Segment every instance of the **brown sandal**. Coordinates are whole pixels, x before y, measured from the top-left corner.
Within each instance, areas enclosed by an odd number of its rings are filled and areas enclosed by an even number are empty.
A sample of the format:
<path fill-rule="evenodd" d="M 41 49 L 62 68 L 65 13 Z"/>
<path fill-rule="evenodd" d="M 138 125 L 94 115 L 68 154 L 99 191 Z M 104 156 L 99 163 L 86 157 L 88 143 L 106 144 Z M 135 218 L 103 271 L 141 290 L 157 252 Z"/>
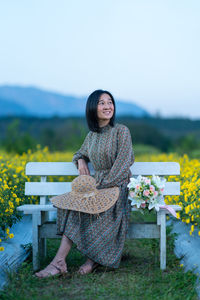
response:
<path fill-rule="evenodd" d="M 57 266 L 52 263 L 51 263 L 47 266 L 52 266 L 57 270 L 56 274 L 54 271 L 53 273 L 53 269 L 49 270 L 49 271 L 44 269 L 44 270 L 39 271 L 41 272 L 36 272 L 35 275 L 36 277 L 41 278 L 45 278 L 49 277 L 58 276 L 68 273 L 68 271 L 66 270 L 64 270 Z M 41 273 L 42 274 L 43 272 L 43 275 L 42 276 L 38 275 Z"/>

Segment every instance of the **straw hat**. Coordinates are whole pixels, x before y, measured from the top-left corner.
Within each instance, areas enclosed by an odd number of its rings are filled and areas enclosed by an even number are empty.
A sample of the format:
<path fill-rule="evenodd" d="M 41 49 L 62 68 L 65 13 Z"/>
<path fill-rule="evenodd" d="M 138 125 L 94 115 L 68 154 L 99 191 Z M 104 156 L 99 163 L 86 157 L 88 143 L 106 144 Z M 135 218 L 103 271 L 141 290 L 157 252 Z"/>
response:
<path fill-rule="evenodd" d="M 96 189 L 96 182 L 94 178 L 88 175 L 81 175 L 77 177 L 72 181 L 72 191 L 61 195 L 56 196 L 50 199 L 53 205 L 58 208 L 71 210 L 78 211 L 91 214 L 97 214 L 103 212 L 107 210 L 114 205 L 117 200 L 119 196 L 119 188 L 115 187 L 103 189 Z"/>

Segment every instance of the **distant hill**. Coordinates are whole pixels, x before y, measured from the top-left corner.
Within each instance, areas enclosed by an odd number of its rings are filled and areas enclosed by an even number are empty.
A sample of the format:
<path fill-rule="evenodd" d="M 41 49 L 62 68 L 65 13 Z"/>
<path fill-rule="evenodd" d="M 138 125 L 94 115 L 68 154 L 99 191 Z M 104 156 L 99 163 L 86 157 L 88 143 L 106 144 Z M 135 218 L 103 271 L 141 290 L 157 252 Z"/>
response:
<path fill-rule="evenodd" d="M 34 87 L 30 87 L 12 86 L 4 85 L 6 86 L 0 86 L 0 117 L 11 116 L 25 116 L 48 117 L 57 116 L 61 117 L 78 116 L 84 116 L 85 110 L 86 98 L 80 97 L 80 98 L 69 95 L 65 95 L 53 92 L 42 90 Z M 122 115 L 127 116 L 141 117 L 150 116 L 150 114 L 144 109 L 137 105 L 133 103 L 121 101 L 116 98 L 117 108 L 117 115 L 120 116 Z"/>
<path fill-rule="evenodd" d="M 28 114 L 28 112 L 25 107 L 17 103 L 16 103 L 9 99 L 1 99 L 1 96 L 0 98 L 0 116 L 20 115 L 24 115 Z"/>

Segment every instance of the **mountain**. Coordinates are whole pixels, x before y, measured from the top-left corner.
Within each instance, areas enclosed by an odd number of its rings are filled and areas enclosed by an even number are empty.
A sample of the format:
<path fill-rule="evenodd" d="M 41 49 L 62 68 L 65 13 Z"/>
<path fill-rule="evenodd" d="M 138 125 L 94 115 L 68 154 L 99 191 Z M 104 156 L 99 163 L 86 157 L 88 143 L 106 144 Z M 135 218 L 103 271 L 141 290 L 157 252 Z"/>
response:
<path fill-rule="evenodd" d="M 47 117 L 58 116 L 62 117 L 71 116 L 84 116 L 85 110 L 86 98 L 80 97 L 76 97 L 69 95 L 65 95 L 53 92 L 42 90 L 34 87 L 30 87 L 12 86 L 5 85 L 0 87 L 0 117 L 5 116 L 26 116 Z M 149 113 L 144 109 L 137 105 L 133 103 L 122 101 L 116 99 L 117 113 L 118 116 L 123 115 L 127 115 L 137 117 L 142 117 L 149 116 Z"/>
<path fill-rule="evenodd" d="M 18 115 L 24 115 L 28 114 L 28 111 L 21 105 L 12 101 L 13 100 L 7 99 L 1 99 L 0 97 L 0 116 Z"/>

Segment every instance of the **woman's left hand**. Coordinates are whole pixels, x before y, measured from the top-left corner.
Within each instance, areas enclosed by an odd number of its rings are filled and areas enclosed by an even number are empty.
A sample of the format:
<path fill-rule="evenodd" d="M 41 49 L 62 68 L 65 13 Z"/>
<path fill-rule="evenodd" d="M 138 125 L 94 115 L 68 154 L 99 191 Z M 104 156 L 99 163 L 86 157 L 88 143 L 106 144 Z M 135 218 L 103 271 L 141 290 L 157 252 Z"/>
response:
<path fill-rule="evenodd" d="M 87 164 L 85 160 L 83 159 L 79 159 L 78 162 L 78 167 L 79 175 L 90 175 L 90 172 Z"/>

